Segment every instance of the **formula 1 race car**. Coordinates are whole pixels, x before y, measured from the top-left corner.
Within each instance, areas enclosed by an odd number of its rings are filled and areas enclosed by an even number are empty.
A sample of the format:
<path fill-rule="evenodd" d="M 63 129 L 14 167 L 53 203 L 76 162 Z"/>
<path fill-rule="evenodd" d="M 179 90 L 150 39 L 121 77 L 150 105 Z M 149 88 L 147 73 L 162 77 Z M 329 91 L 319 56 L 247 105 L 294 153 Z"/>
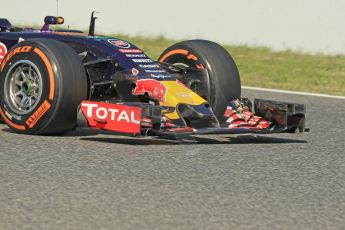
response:
<path fill-rule="evenodd" d="M 0 114 L 4 122 L 15 132 L 27 134 L 61 134 L 79 126 L 84 126 L 123 134 L 161 136 L 184 134 L 215 134 L 268 133 L 305 131 L 305 105 L 299 104 L 255 99 L 254 103 L 241 97 L 241 85 L 238 69 L 233 59 L 225 49 L 216 43 L 205 40 L 191 40 L 178 43 L 166 49 L 156 61 L 152 60 L 140 48 L 129 42 L 108 36 L 94 36 L 96 16 L 92 13 L 88 35 L 76 30 L 51 30 L 50 26 L 65 23 L 62 17 L 47 16 L 41 30 L 15 28 L 7 19 L 0 19 Z"/>

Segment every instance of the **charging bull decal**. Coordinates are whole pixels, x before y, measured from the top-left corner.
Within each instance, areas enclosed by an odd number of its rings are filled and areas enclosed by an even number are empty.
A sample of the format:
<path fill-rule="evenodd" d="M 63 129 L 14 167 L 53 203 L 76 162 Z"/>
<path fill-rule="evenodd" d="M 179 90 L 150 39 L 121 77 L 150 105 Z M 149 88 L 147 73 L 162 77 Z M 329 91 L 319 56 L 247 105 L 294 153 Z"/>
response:
<path fill-rule="evenodd" d="M 160 100 L 161 101 L 165 101 L 167 89 L 166 88 L 160 81 L 152 79 L 140 79 L 135 82 L 136 84 L 136 88 L 132 91 L 133 95 L 142 95 L 146 93 L 148 93 L 148 96 L 154 99 Z"/>

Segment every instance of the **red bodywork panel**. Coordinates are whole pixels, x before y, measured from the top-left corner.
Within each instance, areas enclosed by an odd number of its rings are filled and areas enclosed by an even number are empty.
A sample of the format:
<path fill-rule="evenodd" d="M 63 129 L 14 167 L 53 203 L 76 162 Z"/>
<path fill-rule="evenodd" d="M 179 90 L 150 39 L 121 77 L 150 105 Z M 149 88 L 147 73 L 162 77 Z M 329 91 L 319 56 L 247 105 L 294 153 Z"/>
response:
<path fill-rule="evenodd" d="M 142 110 L 140 107 L 128 106 L 124 105 L 101 102 L 83 101 L 81 104 L 81 110 L 84 116 L 87 120 L 89 126 L 93 128 L 108 130 L 116 132 L 135 134 L 141 134 L 141 125 L 140 123 L 142 114 Z"/>

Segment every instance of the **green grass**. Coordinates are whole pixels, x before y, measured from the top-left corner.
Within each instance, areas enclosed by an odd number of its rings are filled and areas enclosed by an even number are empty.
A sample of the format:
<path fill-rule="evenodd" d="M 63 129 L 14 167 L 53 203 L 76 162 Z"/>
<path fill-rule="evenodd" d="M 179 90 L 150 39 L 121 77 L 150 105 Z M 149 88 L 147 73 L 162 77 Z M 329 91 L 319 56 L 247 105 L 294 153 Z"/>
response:
<path fill-rule="evenodd" d="M 326 55 L 320 54 L 314 55 L 306 54 L 290 51 L 275 52 L 268 48 L 264 47 L 256 47 L 228 45 L 223 44 L 228 51 L 233 57 L 238 67 L 241 77 L 242 85 L 269 88 L 308 92 L 329 94 L 334 95 L 345 95 L 345 55 Z M 112 34 L 111 36 L 127 40 L 135 44 L 146 52 L 152 59 L 157 60 L 162 51 L 178 41 L 165 38 L 164 36 L 153 37 L 137 36 L 131 36 L 120 34 Z"/>
<path fill-rule="evenodd" d="M 289 51 L 275 52 L 268 48 L 262 47 L 236 46 L 226 45 L 224 46 L 234 58 L 238 66 L 241 76 L 242 85 L 269 88 L 299 91 L 337 95 L 345 95 L 345 56 L 341 55 L 334 56 L 318 54 L 314 55 L 300 53 Z M 166 39 L 162 36 L 156 37 L 130 36 L 116 34 L 112 36 L 128 40 L 132 42 L 141 48 L 153 59 L 157 59 L 164 49 L 178 41 Z"/>

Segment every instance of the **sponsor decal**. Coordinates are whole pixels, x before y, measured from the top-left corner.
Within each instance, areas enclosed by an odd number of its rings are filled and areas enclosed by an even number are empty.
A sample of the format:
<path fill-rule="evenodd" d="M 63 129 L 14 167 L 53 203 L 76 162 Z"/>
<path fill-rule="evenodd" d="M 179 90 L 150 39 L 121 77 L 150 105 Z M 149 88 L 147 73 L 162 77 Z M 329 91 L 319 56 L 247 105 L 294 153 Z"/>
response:
<path fill-rule="evenodd" d="M 164 70 L 145 70 L 145 72 L 150 73 L 166 73 L 166 71 Z"/>
<path fill-rule="evenodd" d="M 193 97 L 192 93 L 180 92 L 176 94 L 178 95 L 177 96 L 181 98 L 192 98 Z"/>
<path fill-rule="evenodd" d="M 133 58 L 138 58 L 147 57 L 146 54 L 126 54 L 126 57 Z"/>
<path fill-rule="evenodd" d="M 6 45 L 0 42 L 0 64 L 1 64 L 7 52 L 7 47 L 5 46 Z"/>
<path fill-rule="evenodd" d="M 142 68 L 160 68 L 160 66 L 158 65 L 153 64 L 151 65 L 141 65 L 140 63 L 139 67 Z"/>
<path fill-rule="evenodd" d="M 118 50 L 122 53 L 143 53 L 143 51 L 139 49 L 120 49 Z"/>
<path fill-rule="evenodd" d="M 138 63 L 151 63 L 154 62 L 150 59 L 132 59 L 133 62 Z"/>
<path fill-rule="evenodd" d="M 25 53 L 31 51 L 33 47 L 31 46 L 21 46 L 23 47 L 18 47 L 11 51 L 6 57 L 1 60 L 2 63 L 1 64 L 0 70 L 1 72 L 8 61 L 9 60 L 16 54 L 19 53 Z"/>
<path fill-rule="evenodd" d="M 26 122 L 26 123 L 30 129 L 31 128 L 34 127 L 36 124 L 42 117 L 51 107 L 51 105 L 46 99 L 44 102 L 34 113 Z"/>
<path fill-rule="evenodd" d="M 162 82 L 152 79 L 141 79 L 136 81 L 136 88 L 132 91 L 133 95 L 143 95 L 146 93 L 148 93 L 149 97 L 153 98 L 158 100 L 165 101 L 166 94 L 167 90 L 165 86 L 162 83 Z"/>
<path fill-rule="evenodd" d="M 131 68 L 133 69 L 131 71 L 133 76 L 137 76 L 139 74 L 139 70 L 135 68 Z"/>
<path fill-rule="evenodd" d="M 155 74 L 150 74 L 151 77 L 156 78 L 164 78 L 171 77 L 169 75 L 165 75 Z"/>
<path fill-rule="evenodd" d="M 128 43 L 124 41 L 115 39 L 108 39 L 108 42 L 120 48 L 122 48 L 126 49 L 131 47 L 132 46 Z"/>
<path fill-rule="evenodd" d="M 83 101 L 81 104 L 81 109 L 83 114 L 87 120 L 90 127 L 101 129 L 109 130 L 117 132 L 130 133 L 140 133 L 141 108 L 137 107 L 106 103 L 104 102 L 99 102 Z"/>
<path fill-rule="evenodd" d="M 19 36 L 18 43 L 25 41 L 25 39 L 21 37 L 20 38 Z"/>

